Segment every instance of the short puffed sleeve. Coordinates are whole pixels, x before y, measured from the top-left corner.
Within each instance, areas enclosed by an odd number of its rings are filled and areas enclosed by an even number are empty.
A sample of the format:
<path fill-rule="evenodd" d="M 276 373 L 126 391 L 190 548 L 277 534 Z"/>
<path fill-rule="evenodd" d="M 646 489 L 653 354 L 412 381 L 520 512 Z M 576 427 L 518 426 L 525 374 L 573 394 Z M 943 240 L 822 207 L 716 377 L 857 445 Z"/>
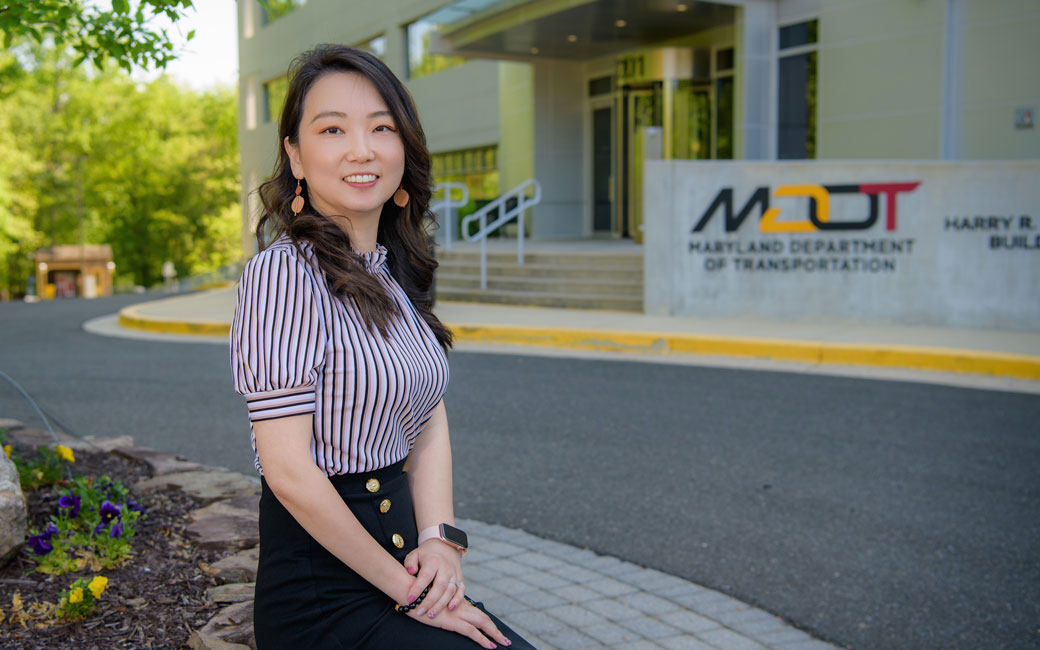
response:
<path fill-rule="evenodd" d="M 247 261 L 240 282 L 235 313 L 230 333 L 230 354 L 235 390 L 246 398 L 251 422 L 315 412 L 316 381 L 325 357 L 325 329 L 314 279 L 295 256 L 283 249 L 268 248 Z"/>

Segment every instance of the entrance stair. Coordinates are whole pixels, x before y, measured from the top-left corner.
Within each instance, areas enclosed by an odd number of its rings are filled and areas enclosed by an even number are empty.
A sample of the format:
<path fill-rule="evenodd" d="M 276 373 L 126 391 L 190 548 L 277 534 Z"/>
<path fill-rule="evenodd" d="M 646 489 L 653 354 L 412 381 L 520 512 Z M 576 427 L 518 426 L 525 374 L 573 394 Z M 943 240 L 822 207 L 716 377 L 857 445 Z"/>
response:
<path fill-rule="evenodd" d="M 523 265 L 518 265 L 516 252 L 489 239 L 487 259 L 487 289 L 481 289 L 480 251 L 472 245 L 456 243 L 451 251 L 439 250 L 436 255 L 439 265 L 436 274 L 437 299 L 448 301 L 627 311 L 641 312 L 643 308 L 643 262 L 642 247 L 626 241 L 527 242 Z"/>

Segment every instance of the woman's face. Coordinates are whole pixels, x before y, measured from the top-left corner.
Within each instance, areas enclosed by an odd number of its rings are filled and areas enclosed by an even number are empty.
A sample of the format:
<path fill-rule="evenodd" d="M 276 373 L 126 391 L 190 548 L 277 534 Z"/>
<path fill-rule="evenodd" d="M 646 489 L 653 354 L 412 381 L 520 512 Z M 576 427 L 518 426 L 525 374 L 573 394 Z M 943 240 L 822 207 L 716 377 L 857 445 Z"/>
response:
<path fill-rule="evenodd" d="M 374 86 L 363 74 L 349 72 L 336 72 L 323 75 L 313 84 L 305 97 L 297 144 L 293 145 L 286 137 L 284 144 L 295 176 L 306 183 L 309 199 L 320 214 L 346 217 L 352 221 L 356 219 L 378 219 L 384 204 L 400 186 L 404 170 L 405 151 L 403 143 L 389 109 Z"/>

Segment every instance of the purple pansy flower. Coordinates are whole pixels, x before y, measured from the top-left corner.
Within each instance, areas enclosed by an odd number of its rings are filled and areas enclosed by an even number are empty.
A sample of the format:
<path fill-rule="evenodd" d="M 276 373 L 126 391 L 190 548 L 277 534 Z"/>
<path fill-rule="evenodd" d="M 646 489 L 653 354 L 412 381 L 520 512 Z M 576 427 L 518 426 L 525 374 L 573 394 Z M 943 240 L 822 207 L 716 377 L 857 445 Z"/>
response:
<path fill-rule="evenodd" d="M 33 535 L 29 537 L 28 542 L 29 546 L 32 548 L 35 555 L 45 555 L 54 549 L 49 540 L 51 535 L 45 532 L 39 535 Z"/>
<path fill-rule="evenodd" d="M 144 512 L 145 508 L 137 502 L 131 499 L 128 499 L 126 504 L 128 509 L 132 511 L 139 512 Z"/>
<path fill-rule="evenodd" d="M 112 526 L 109 535 L 110 538 L 118 538 L 122 536 L 123 530 L 121 523 L 117 521 Z"/>
<path fill-rule="evenodd" d="M 61 508 L 70 508 L 69 517 L 72 518 L 76 518 L 80 510 L 81 503 L 81 499 L 71 492 L 67 495 L 63 496 L 59 498 L 58 505 Z"/>
<path fill-rule="evenodd" d="M 43 532 L 41 535 L 45 535 L 48 540 L 55 534 L 59 533 L 59 530 L 52 521 Z"/>
<path fill-rule="evenodd" d="M 114 519 L 121 519 L 121 510 L 119 506 L 107 500 L 102 503 L 100 510 L 101 521 L 106 524 Z"/>

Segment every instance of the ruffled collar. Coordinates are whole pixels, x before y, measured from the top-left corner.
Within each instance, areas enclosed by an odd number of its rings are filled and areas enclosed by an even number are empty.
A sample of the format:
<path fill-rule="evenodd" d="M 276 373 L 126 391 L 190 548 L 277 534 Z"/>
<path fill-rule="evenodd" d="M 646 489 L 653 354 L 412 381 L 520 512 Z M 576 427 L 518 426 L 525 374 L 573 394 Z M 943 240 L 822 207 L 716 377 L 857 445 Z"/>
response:
<path fill-rule="evenodd" d="M 365 252 L 354 251 L 363 261 L 368 271 L 373 272 L 380 270 L 386 262 L 387 250 L 383 245 L 377 244 L 377 250 Z"/>

